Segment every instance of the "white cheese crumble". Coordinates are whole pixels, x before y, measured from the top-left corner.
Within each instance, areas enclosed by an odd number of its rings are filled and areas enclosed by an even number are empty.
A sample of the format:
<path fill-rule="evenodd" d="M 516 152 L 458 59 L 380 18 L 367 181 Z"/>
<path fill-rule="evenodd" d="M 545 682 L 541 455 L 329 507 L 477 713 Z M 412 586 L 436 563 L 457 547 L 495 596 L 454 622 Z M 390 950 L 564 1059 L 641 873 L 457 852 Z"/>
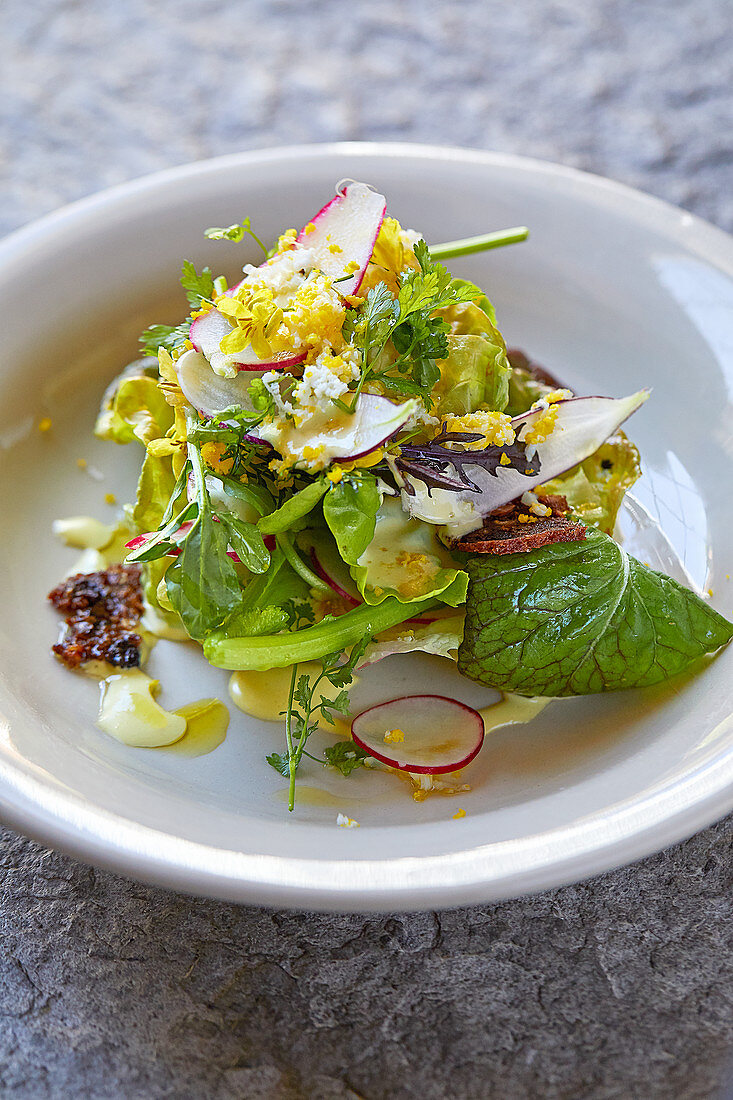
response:
<path fill-rule="evenodd" d="M 353 828 L 360 827 L 359 823 L 354 819 L 342 813 L 337 814 L 336 822 L 337 826 L 348 828 Z"/>

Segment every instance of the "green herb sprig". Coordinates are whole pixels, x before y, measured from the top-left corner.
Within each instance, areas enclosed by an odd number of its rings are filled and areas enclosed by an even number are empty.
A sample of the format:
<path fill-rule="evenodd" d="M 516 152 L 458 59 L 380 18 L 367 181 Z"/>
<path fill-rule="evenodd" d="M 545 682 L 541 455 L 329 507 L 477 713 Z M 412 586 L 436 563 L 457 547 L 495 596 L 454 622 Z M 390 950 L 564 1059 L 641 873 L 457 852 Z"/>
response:
<path fill-rule="evenodd" d="M 266 757 L 267 762 L 289 781 L 288 810 L 293 811 L 295 803 L 296 773 L 306 749 L 307 741 L 323 721 L 334 726 L 333 711 L 346 715 L 350 713 L 349 688 L 353 680 L 354 669 L 370 641 L 371 637 L 365 637 L 354 645 L 345 661 L 340 651 L 325 655 L 320 659 L 321 671 L 312 679 L 308 673 L 298 674 L 299 664 L 293 665 L 289 692 L 287 711 L 283 712 L 285 717 L 286 749 L 285 753 L 272 753 Z M 324 680 L 340 690 L 334 699 L 330 699 L 321 694 L 316 702 L 316 692 Z"/>

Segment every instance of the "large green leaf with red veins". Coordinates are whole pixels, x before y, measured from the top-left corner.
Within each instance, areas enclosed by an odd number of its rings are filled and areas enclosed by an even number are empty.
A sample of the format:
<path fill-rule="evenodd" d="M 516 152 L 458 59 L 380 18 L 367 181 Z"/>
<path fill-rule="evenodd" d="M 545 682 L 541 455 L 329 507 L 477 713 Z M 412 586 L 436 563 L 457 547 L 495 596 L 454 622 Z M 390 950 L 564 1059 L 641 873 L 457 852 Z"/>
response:
<path fill-rule="evenodd" d="M 567 696 L 651 685 L 678 674 L 703 655 L 715 651 L 733 637 L 733 626 L 690 590 L 634 560 L 607 535 L 589 529 L 586 541 L 550 545 L 532 552 L 507 555 L 474 555 L 468 562 L 469 583 L 464 639 L 458 651 L 459 670 L 467 677 L 498 689 L 531 696 Z"/>

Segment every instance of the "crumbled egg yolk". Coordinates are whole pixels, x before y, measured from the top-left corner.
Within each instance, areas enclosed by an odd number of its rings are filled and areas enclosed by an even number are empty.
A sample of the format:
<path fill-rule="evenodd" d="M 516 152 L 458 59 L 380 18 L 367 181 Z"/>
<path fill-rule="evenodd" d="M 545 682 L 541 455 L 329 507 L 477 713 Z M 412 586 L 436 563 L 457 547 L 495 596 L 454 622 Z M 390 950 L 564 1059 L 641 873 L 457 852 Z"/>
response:
<path fill-rule="evenodd" d="M 229 474 L 233 464 L 233 458 L 228 458 L 224 461 L 223 456 L 227 448 L 224 444 L 216 442 L 206 442 L 201 448 L 201 454 L 204 461 L 208 468 L 217 473 Z"/>
<path fill-rule="evenodd" d="M 466 816 L 466 812 L 464 808 L 460 808 L 452 815 L 453 819 L 460 819 Z"/>
<path fill-rule="evenodd" d="M 45 433 L 51 430 L 52 425 L 52 421 L 50 417 L 43 417 L 38 424 L 38 429 L 41 433 Z"/>
<path fill-rule="evenodd" d="M 404 732 L 397 728 L 386 731 L 383 739 L 385 743 L 400 743 L 404 742 L 405 736 Z"/>
<path fill-rule="evenodd" d="M 334 484 L 338 484 L 342 479 L 344 475 L 343 469 L 339 465 L 335 465 L 327 472 L 326 477 Z"/>
<path fill-rule="evenodd" d="M 107 504 L 112 505 L 117 504 L 117 499 L 115 495 L 111 492 L 105 494 L 104 499 Z"/>
<path fill-rule="evenodd" d="M 508 415 L 496 411 L 479 410 L 460 416 L 450 415 L 443 418 L 443 426 L 448 433 L 455 432 L 480 433 L 483 438 L 473 443 L 465 443 L 466 449 L 479 449 L 491 444 L 503 446 L 512 444 L 515 440 L 515 432 Z"/>

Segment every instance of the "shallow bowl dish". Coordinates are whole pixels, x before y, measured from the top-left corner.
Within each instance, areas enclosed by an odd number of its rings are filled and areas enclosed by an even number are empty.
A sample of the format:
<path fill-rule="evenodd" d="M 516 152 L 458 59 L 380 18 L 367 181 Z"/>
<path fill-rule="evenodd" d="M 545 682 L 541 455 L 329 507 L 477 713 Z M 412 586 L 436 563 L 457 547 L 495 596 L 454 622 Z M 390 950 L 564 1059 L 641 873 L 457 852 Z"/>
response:
<path fill-rule="evenodd" d="M 182 258 L 233 274 L 255 255 L 246 246 L 205 240 L 202 230 L 250 216 L 265 240 L 306 219 L 343 176 L 365 180 L 387 194 L 390 212 L 434 243 L 522 223 L 532 227 L 528 243 L 451 264 L 488 290 L 509 345 L 521 347 L 580 393 L 623 395 L 648 384 L 655 392 L 629 428 L 643 455 L 645 474 L 623 518 L 626 537 L 636 555 L 684 577 L 729 617 L 733 608 L 733 525 L 730 506 L 733 373 L 733 241 L 693 216 L 614 183 L 562 167 L 514 157 L 419 146 L 346 144 L 247 153 L 167 171 L 84 200 L 22 230 L 0 244 L 0 294 L 4 318 L 0 399 L 0 496 L 4 526 L 0 552 L 0 813 L 7 824 L 81 858 L 163 886 L 245 902 L 341 910 L 417 909 L 491 900 L 565 883 L 646 855 L 697 830 L 733 808 L 733 649 L 723 652 L 697 675 L 659 689 L 553 702 L 528 724 L 496 730 L 465 775 L 471 791 L 414 802 L 406 781 L 364 772 L 347 779 L 315 769 L 302 775 L 303 797 L 295 814 L 287 815 L 281 780 L 262 758 L 283 739 L 279 725 L 252 720 L 234 709 L 228 738 L 214 753 L 198 757 L 122 746 L 95 729 L 96 686 L 67 672 L 48 656 L 59 625 L 44 596 L 73 563 L 73 553 L 53 541 L 49 527 L 57 516 L 89 514 L 111 521 L 116 508 L 104 498 L 132 499 L 140 451 L 97 441 L 91 436 L 95 410 L 106 382 L 136 353 L 136 335 L 144 324 L 181 317 L 186 307 L 175 291 Z M 496 697 L 462 679 L 441 659 L 400 657 L 377 666 L 359 684 L 357 704 L 428 690 L 482 706 Z M 170 707 L 210 694 L 226 699 L 226 674 L 209 668 L 195 647 L 160 642 L 149 664 Z M 361 828 L 336 828 L 338 811 L 358 820 Z M 51 431 L 38 432 L 40 418 L 51 417 Z"/>

